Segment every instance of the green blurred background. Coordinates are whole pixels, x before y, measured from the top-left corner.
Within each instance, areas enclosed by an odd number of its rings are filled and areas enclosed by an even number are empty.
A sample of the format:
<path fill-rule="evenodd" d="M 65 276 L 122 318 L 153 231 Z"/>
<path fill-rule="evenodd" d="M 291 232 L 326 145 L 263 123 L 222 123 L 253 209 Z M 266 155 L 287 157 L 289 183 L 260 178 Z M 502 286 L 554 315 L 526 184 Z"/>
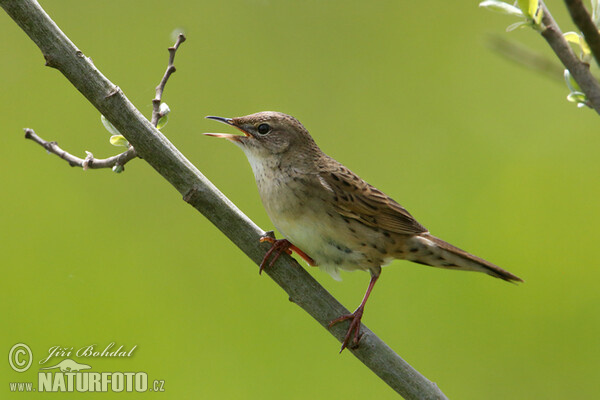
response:
<path fill-rule="evenodd" d="M 163 132 L 209 179 L 265 230 L 272 228 L 258 197 L 252 173 L 242 152 L 230 144 L 199 134 L 228 129 L 202 117 L 206 115 L 237 116 L 264 110 L 285 111 L 302 121 L 325 151 L 398 200 L 434 234 L 506 268 L 527 281 L 519 287 L 479 274 L 439 270 L 399 261 L 386 268 L 368 306 L 364 322 L 404 358 L 454 399 L 534 399 L 594 398 L 600 389 L 600 305 L 598 247 L 600 176 L 598 116 L 566 102 L 567 90 L 558 75 L 555 80 L 512 64 L 485 46 L 490 33 L 520 42 L 553 58 L 543 39 L 530 30 L 503 33 L 513 19 L 479 9 L 476 2 L 384 2 L 239 0 L 235 1 L 67 1 L 41 3 L 72 41 L 148 116 L 155 87 L 165 70 L 171 31 L 182 26 L 189 37 L 176 57 L 177 72 L 169 83 L 164 98 L 173 111 Z M 125 173 L 76 170 L 23 137 L 22 127 L 32 127 L 41 136 L 80 156 L 87 150 L 102 158 L 116 153 L 97 111 L 55 70 L 45 67 L 39 50 L 4 12 L 0 12 L 2 170 L 1 211 L 0 352 L 7 354 L 13 344 L 24 341 L 34 352 L 34 368 L 19 375 L 2 362 L 0 398 L 47 398 L 43 393 L 10 395 L 7 382 L 37 380 L 36 364 L 53 345 L 78 348 L 89 344 L 137 346 L 133 357 L 124 359 L 75 359 L 92 365 L 96 371 L 147 371 L 149 378 L 165 380 L 165 393 L 129 394 L 125 397 L 287 399 L 395 398 L 396 394 L 349 353 L 338 355 L 339 343 L 301 310 L 214 227 L 181 200 L 181 196 L 141 159 L 128 164 Z M 369 280 L 366 272 L 345 273 L 341 283 L 312 268 L 309 272 L 351 310 L 359 303 Z M 548 4 L 565 31 L 573 29 L 560 1 Z"/>

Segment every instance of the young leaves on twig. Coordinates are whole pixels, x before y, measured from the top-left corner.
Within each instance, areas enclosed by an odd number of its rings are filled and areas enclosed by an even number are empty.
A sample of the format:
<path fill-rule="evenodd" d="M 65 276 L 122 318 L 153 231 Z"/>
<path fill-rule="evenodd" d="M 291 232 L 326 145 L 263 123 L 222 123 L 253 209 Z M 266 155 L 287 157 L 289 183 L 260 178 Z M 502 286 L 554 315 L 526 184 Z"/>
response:
<path fill-rule="evenodd" d="M 505 29 L 509 32 L 518 28 L 529 26 L 536 30 L 541 30 L 541 22 L 543 14 L 541 7 L 539 5 L 539 0 L 518 0 L 518 7 L 499 0 L 485 0 L 480 3 L 479 6 L 486 9 L 508 15 L 519 17 L 521 20 L 510 25 Z"/>

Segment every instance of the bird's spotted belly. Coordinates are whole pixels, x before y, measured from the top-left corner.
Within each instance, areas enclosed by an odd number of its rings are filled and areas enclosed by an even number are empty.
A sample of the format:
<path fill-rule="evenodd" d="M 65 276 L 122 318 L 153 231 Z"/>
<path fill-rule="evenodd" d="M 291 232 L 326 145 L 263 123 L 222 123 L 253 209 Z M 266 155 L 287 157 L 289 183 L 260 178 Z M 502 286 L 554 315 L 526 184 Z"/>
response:
<path fill-rule="evenodd" d="M 312 258 L 319 267 L 336 279 L 339 279 L 339 270 L 375 270 L 391 261 L 391 257 L 387 250 L 390 241 L 379 230 L 368 227 L 357 221 L 343 216 L 332 206 L 329 192 L 310 192 L 305 189 L 310 186 L 308 177 L 276 174 L 272 177 L 270 185 L 266 185 L 259 170 L 254 172 L 263 204 L 271 220 L 280 233 L 293 244 Z"/>

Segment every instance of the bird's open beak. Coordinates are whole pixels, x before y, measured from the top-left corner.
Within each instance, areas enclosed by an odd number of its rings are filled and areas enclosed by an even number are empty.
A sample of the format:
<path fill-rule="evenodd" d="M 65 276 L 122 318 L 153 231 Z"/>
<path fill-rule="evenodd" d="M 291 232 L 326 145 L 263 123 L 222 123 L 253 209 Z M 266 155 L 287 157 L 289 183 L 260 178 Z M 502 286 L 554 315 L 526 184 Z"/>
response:
<path fill-rule="evenodd" d="M 215 116 L 208 116 L 205 118 L 218 121 L 237 128 L 246 136 L 244 137 L 250 137 L 251 135 L 235 124 L 231 118 L 227 118 Z M 216 137 L 223 138 L 227 139 L 231 141 L 235 141 L 239 142 L 244 136 L 237 135 L 233 134 L 217 133 L 204 133 L 204 135 Z"/>

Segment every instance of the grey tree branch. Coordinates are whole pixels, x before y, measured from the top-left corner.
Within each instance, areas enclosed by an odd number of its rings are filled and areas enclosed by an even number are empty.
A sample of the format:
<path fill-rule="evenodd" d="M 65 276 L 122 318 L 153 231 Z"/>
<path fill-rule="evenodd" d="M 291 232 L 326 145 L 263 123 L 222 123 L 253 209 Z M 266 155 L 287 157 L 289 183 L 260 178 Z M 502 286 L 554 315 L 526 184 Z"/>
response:
<path fill-rule="evenodd" d="M 80 158 L 71 154 L 60 148 L 56 142 L 49 142 L 43 139 L 36 134 L 33 129 L 27 128 L 25 129 L 25 138 L 31 140 L 45 148 L 48 152 L 56 155 L 67 162 L 72 167 L 77 166 L 86 169 L 92 169 L 111 168 L 118 165 L 123 166 L 129 161 L 137 156 L 133 146 L 123 153 L 104 159 L 95 159 L 92 154 L 88 152 L 85 159 Z"/>
<path fill-rule="evenodd" d="M 544 3 L 540 2 L 543 12 L 542 22 L 544 26 L 541 34 L 548 43 L 563 64 L 569 71 L 587 97 L 590 106 L 600 115 L 600 85 L 594 76 L 590 73 L 589 65 L 582 62 L 579 59 L 573 52 L 570 46 L 564 37 L 560 29 Z"/>
<path fill-rule="evenodd" d="M 598 65 L 600 65 L 600 33 L 592 20 L 592 19 L 581 0 L 565 0 L 568 9 L 572 19 L 582 33 Z"/>
<path fill-rule="evenodd" d="M 109 81 L 75 45 L 66 37 L 35 0 L 0 0 L 0 5 L 39 47 L 48 65 L 59 70 L 127 139 L 135 148 L 138 154 L 181 193 L 185 201 L 202 213 L 258 265 L 269 246 L 259 243 L 259 239 L 265 232 L 252 222 L 209 181 L 136 109 L 119 88 Z M 348 350 L 396 391 L 407 399 L 446 399 L 445 395 L 436 386 L 408 364 L 371 331 L 363 325 L 360 329 L 363 333 L 359 348 Z M 301 307 L 327 329 L 329 321 L 349 312 L 289 256 L 283 255 L 266 273 L 285 290 L 292 301 Z M 328 330 L 341 342 L 348 326 L 347 323 L 342 323 Z"/>

